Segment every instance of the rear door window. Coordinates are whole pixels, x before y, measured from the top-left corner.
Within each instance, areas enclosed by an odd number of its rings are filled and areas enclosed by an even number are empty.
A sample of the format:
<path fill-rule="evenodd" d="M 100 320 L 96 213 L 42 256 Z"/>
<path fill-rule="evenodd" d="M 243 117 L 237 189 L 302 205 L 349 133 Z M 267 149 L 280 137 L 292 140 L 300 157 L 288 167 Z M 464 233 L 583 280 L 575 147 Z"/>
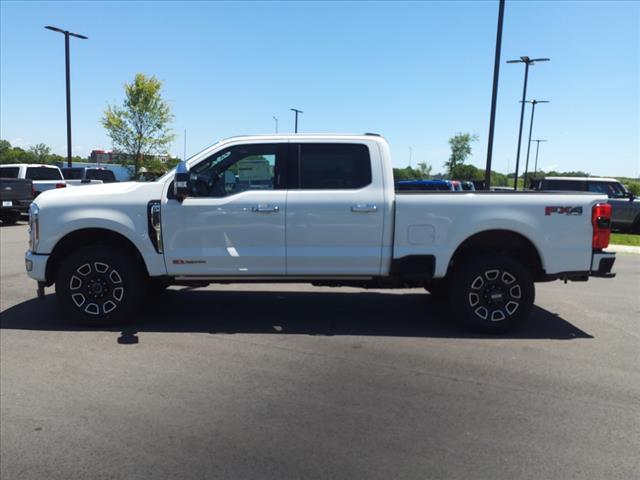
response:
<path fill-rule="evenodd" d="M 28 167 L 26 171 L 26 178 L 34 180 L 63 180 L 62 176 L 60 172 L 57 168 L 37 167 Z"/>
<path fill-rule="evenodd" d="M 0 167 L 0 177 L 5 178 L 18 178 L 19 172 L 19 167 Z"/>
<path fill-rule="evenodd" d="M 293 145 L 293 154 L 291 164 L 291 188 L 314 190 L 349 189 L 358 189 L 369 185 L 372 180 L 371 163 L 368 146 L 361 144 L 302 143 Z"/>

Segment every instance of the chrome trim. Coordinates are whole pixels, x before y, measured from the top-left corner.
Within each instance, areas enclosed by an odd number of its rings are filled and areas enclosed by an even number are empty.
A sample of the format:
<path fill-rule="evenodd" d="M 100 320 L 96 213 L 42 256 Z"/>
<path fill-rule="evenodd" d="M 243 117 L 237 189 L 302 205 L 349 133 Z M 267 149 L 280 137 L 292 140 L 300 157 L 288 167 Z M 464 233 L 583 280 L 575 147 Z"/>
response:
<path fill-rule="evenodd" d="M 29 228 L 28 232 L 29 236 L 29 249 L 32 253 L 36 253 L 38 247 L 40 230 L 39 219 L 39 208 L 36 203 L 32 203 L 29 207 Z"/>
<path fill-rule="evenodd" d="M 148 216 L 149 214 L 149 222 L 152 228 L 155 235 L 155 244 L 157 253 L 163 253 L 163 241 L 161 223 L 161 204 L 155 201 L 154 202 L 150 202 L 149 207 Z"/>

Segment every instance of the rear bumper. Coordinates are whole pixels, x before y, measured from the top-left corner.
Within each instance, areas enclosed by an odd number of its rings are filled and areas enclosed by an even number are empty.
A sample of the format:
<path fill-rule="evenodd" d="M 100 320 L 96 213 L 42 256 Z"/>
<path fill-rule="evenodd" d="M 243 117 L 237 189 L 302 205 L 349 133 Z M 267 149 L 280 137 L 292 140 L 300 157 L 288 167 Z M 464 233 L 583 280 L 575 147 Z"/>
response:
<path fill-rule="evenodd" d="M 613 252 L 606 252 L 601 251 L 593 253 L 590 274 L 591 277 L 613 278 L 617 275 L 611 272 L 617 255 Z"/>
<path fill-rule="evenodd" d="M 25 254 L 25 266 L 27 273 L 29 277 L 40 282 L 46 281 L 46 267 L 49 255 L 36 254 L 28 250 Z"/>
<path fill-rule="evenodd" d="M 3 211 L 17 211 L 21 213 L 27 213 L 32 200 L 28 199 L 29 200 L 10 200 L 11 204 L 12 205 L 2 204 L 0 207 Z"/>

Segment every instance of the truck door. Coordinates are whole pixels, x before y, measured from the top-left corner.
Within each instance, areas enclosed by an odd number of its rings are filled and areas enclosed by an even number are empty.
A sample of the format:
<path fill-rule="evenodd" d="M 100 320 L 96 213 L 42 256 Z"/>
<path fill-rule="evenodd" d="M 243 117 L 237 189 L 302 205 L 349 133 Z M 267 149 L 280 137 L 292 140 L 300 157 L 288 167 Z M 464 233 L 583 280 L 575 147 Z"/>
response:
<path fill-rule="evenodd" d="M 379 152 L 375 144 L 355 143 L 315 143 L 311 142 L 291 143 L 289 167 L 286 222 L 287 238 L 287 275 L 380 275 L 384 216 L 384 195 Z"/>
<path fill-rule="evenodd" d="M 233 146 L 217 152 L 190 168 L 190 184 L 191 194 L 181 202 L 171 198 L 166 198 L 161 208 L 165 261 L 168 274 L 191 276 L 257 276 L 285 274 L 285 206 L 286 192 L 283 188 L 284 180 L 281 170 L 287 150 L 287 143 L 248 144 Z"/>

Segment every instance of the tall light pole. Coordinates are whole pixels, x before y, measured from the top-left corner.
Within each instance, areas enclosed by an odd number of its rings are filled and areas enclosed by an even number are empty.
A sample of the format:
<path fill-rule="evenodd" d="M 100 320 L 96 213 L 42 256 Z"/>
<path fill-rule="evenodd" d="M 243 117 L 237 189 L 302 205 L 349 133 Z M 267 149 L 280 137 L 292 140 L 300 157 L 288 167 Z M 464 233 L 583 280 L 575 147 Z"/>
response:
<path fill-rule="evenodd" d="M 67 166 L 72 167 L 72 151 L 71 128 L 71 111 L 70 88 L 70 67 L 69 44 L 69 37 L 71 36 L 82 39 L 89 39 L 86 36 L 51 26 L 45 26 L 46 29 L 64 34 L 65 38 L 65 54 L 66 76 L 66 102 L 67 124 Z"/>
<path fill-rule="evenodd" d="M 299 132 L 298 131 L 298 114 L 300 113 L 304 113 L 303 111 L 293 108 L 289 109 L 294 112 L 295 112 L 295 133 Z"/>
<path fill-rule="evenodd" d="M 488 139 L 487 156 L 485 172 L 485 189 L 490 190 L 492 155 L 496 108 L 498 88 L 501 47 L 505 0 L 500 0 L 499 3 L 498 24 L 497 29 L 495 55 L 494 64 L 493 87 L 492 94 L 490 120 Z"/>
<path fill-rule="evenodd" d="M 537 143 L 535 160 L 534 175 L 538 174 L 537 173 L 538 158 L 539 148 L 539 144 L 542 142 L 546 142 L 549 140 L 543 139 L 535 139 L 530 141 L 535 142 Z"/>
<path fill-rule="evenodd" d="M 523 179 L 523 189 L 526 188 L 527 182 L 528 170 L 529 158 L 531 143 L 532 132 L 535 109 L 536 105 L 542 103 L 549 103 L 549 101 L 539 100 L 534 99 L 530 101 L 526 101 L 526 103 L 531 103 L 532 105 L 531 119 L 530 124 L 529 139 L 527 149 L 526 161 L 525 166 L 525 171 Z"/>
<path fill-rule="evenodd" d="M 412 163 L 412 148 L 411 146 L 407 148 L 409 148 L 409 166 L 411 169 Z"/>
<path fill-rule="evenodd" d="M 548 61 L 551 59 L 547 58 L 540 58 L 532 59 L 527 56 L 522 56 L 517 60 L 510 60 L 506 63 L 525 63 L 525 68 L 524 83 L 523 87 L 522 104 L 521 110 L 517 152 L 514 182 L 514 190 L 517 190 L 517 183 L 519 167 L 519 161 L 521 146 L 521 141 L 523 125 L 525 106 L 529 67 L 537 62 Z"/>
<path fill-rule="evenodd" d="M 278 131 L 278 118 L 274 116 L 273 117 L 273 118 L 275 122 L 275 132 L 277 135 Z"/>

